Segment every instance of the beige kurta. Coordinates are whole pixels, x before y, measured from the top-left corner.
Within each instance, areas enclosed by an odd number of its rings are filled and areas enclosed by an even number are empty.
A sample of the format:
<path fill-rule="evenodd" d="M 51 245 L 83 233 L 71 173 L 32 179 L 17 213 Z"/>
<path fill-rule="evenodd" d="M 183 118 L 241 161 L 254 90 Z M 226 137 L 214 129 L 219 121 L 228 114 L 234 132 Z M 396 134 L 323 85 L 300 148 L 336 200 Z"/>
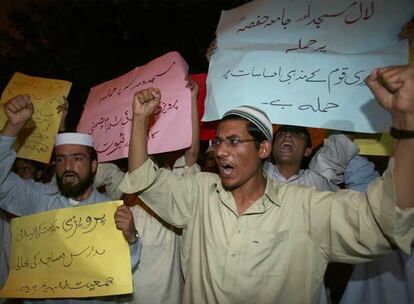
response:
<path fill-rule="evenodd" d="M 136 270 L 133 274 L 134 287 L 133 298 L 133 303 L 144 304 L 180 304 L 182 301 L 182 293 L 183 279 L 180 265 L 180 261 L 186 261 L 189 254 L 180 250 L 180 245 L 181 237 L 174 228 L 167 224 L 162 223 L 159 219 L 153 216 L 152 212 L 148 212 L 148 208 L 144 209 L 138 205 L 131 207 L 134 218 L 135 227 L 139 234 L 142 242 L 142 248 L 140 262 Z M 105 185 L 107 193 L 114 199 L 118 199 L 122 196 L 123 192 L 119 191 L 118 187 L 125 175 L 117 166 L 111 163 L 98 164 L 98 170 L 95 179 L 95 183 L 97 187 Z M 194 174 L 200 171 L 200 167 L 196 164 L 190 167 L 186 167 L 184 155 L 176 160 L 172 172 L 177 175 L 183 175 Z"/>
<path fill-rule="evenodd" d="M 320 192 L 308 187 L 292 185 L 282 185 L 268 178 L 265 194 L 242 215 L 238 217 L 236 206 L 231 193 L 223 189 L 219 176 L 208 173 L 201 173 L 188 177 L 176 177 L 169 170 L 160 169 L 150 159 L 139 168 L 125 177 L 119 189 L 127 193 L 143 191 L 140 196 L 158 215 L 175 226 L 184 228 L 186 236 L 182 249 L 189 252 L 188 268 L 184 290 L 183 303 L 318 303 L 323 276 L 328 262 L 337 261 L 352 263 L 364 262 L 391 249 L 387 238 L 398 244 L 404 250 L 408 251 L 414 236 L 414 210 L 402 211 L 394 206 L 394 194 L 392 170 L 393 160 L 383 178 L 376 179 L 370 186 L 367 195 L 353 191 Z"/>

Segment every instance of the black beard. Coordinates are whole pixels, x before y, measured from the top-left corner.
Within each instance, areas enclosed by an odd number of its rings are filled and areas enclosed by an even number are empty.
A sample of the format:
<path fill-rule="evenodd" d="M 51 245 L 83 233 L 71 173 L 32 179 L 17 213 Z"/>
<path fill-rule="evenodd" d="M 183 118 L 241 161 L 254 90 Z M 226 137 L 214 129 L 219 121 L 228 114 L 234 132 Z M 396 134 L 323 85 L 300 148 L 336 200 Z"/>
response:
<path fill-rule="evenodd" d="M 89 186 L 93 184 L 94 179 L 94 175 L 90 169 L 89 174 L 86 178 L 82 179 L 80 179 L 78 174 L 74 172 L 69 172 L 73 174 L 74 174 L 78 177 L 79 181 L 79 183 L 75 185 L 64 185 L 62 182 L 63 177 L 62 179 L 63 174 L 68 173 L 68 171 L 64 172 L 61 176 L 56 175 L 57 184 L 60 191 L 62 195 L 68 198 L 76 198 L 80 196 L 85 193 Z"/>

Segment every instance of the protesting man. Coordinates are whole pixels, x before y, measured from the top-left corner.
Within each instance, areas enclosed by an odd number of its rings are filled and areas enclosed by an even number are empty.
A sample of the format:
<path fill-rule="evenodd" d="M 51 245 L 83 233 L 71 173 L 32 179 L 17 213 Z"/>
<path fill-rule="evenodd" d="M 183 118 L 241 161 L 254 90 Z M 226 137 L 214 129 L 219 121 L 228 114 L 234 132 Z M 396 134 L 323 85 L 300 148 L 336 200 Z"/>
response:
<path fill-rule="evenodd" d="M 39 212 L 75 206 L 80 206 L 97 202 L 112 201 L 108 197 L 100 193 L 93 186 L 93 181 L 97 165 L 97 157 L 91 136 L 78 133 L 61 133 L 56 136 L 55 147 L 56 177 L 57 185 L 37 183 L 32 180 L 23 180 L 11 171 L 16 155 L 12 147 L 19 132 L 32 117 L 34 110 L 30 97 L 26 95 L 20 95 L 7 102 L 4 106 L 7 120 L 0 136 L 0 208 L 18 216 L 27 215 Z M 131 211 L 125 206 L 119 206 L 115 214 L 116 227 L 121 230 L 125 238 L 130 243 L 131 263 L 133 269 L 137 266 L 141 245 L 136 232 Z M 98 303 L 102 302 L 109 303 L 102 298 L 97 300 L 88 299 L 87 301 Z M 73 300 L 74 304 L 82 300 Z M 64 300 L 55 300 L 59 303 Z"/>
<path fill-rule="evenodd" d="M 291 185 L 282 185 L 264 177 L 262 163 L 271 153 L 272 128 L 270 122 L 264 113 L 252 107 L 240 107 L 226 113 L 218 126 L 217 135 L 213 142 L 220 175 L 200 173 L 190 178 L 178 178 L 168 171 L 157 167 L 147 156 L 146 143 L 148 120 L 160 101 L 160 90 L 151 88 L 137 93 L 134 98 L 132 127 L 129 160 L 129 171 L 120 187 L 123 192 L 130 193 L 140 191 L 140 198 L 166 221 L 190 231 L 192 236 L 182 245 L 191 251 L 188 273 L 184 289 L 184 303 L 315 303 L 319 300 L 320 288 L 327 263 L 337 261 L 352 263 L 363 262 L 390 251 L 395 244 L 408 253 L 414 234 L 414 210 L 403 210 L 414 207 L 412 182 L 414 175 L 414 128 L 414 66 L 375 69 L 365 81 L 378 100 L 393 116 L 393 134 L 397 138 L 389 167 L 382 177 L 371 183 L 366 194 L 352 191 L 318 192 L 313 188 Z"/>
<path fill-rule="evenodd" d="M 134 287 L 133 299 L 136 303 L 155 304 L 182 304 L 182 295 L 183 279 L 186 275 L 188 252 L 180 250 L 180 244 L 187 235 L 181 235 L 182 231 L 165 222 L 134 196 L 128 196 L 128 199 L 132 198 L 136 203 L 130 208 L 133 213 L 136 228 L 139 233 L 142 244 L 142 249 L 139 266 L 133 275 Z M 159 155 L 164 161 L 164 168 L 170 167 L 172 172 L 178 176 L 191 175 L 198 173 L 200 169 L 196 162 L 199 150 L 199 125 L 197 107 L 197 100 L 199 89 L 197 83 L 192 80 L 190 76 L 186 76 L 186 88 L 191 90 L 191 113 L 192 133 L 191 146 L 184 150 L 184 154 L 174 161 L 170 162 L 176 154 L 166 153 Z M 118 188 L 125 174 L 116 165 L 109 163 L 103 163 L 98 166 L 97 174 L 95 180 L 95 185 L 100 186 L 105 185 L 106 193 L 114 199 L 120 199 L 123 194 Z"/>
<path fill-rule="evenodd" d="M 307 128 L 298 126 L 281 125 L 274 135 L 272 149 L 272 156 L 274 164 L 267 161 L 264 164 L 264 168 L 268 176 L 282 183 L 299 184 L 309 186 L 313 186 L 322 191 L 335 191 L 339 189 L 338 184 L 343 182 L 343 176 L 345 169 L 350 161 L 358 153 L 358 148 L 345 134 L 338 134 L 329 136 L 324 145 L 311 160 L 308 168 L 302 169 L 304 160 L 312 154 L 312 143 L 310 134 Z"/>
<path fill-rule="evenodd" d="M 2 288 L 7 279 L 9 271 L 10 250 L 11 242 L 11 237 L 10 220 L 14 215 L 9 214 L 0 209 L 0 288 Z M 16 158 L 12 167 L 13 172 L 23 179 L 31 179 L 35 181 L 39 181 L 42 179 L 45 169 L 44 165 L 36 161 L 20 158 Z M 68 103 L 66 97 L 63 97 L 64 101 L 63 104 L 56 106 L 57 113 L 62 113 L 61 119 L 59 127 L 59 131 L 63 131 L 65 126 L 65 120 L 67 112 Z"/>

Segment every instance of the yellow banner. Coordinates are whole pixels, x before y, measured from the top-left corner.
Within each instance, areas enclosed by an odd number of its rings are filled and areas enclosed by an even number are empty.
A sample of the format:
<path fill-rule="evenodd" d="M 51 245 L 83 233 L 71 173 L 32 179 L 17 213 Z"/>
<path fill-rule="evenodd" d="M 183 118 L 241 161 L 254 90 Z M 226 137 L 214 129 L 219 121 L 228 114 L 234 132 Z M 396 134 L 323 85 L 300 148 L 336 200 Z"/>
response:
<path fill-rule="evenodd" d="M 392 151 L 392 138 L 387 132 L 382 134 L 358 134 L 356 139 L 354 139 L 354 143 L 358 146 L 360 150 L 359 154 L 363 155 L 384 156 L 390 156 Z"/>
<path fill-rule="evenodd" d="M 53 148 L 55 135 L 58 131 L 61 115 L 57 113 L 57 106 L 64 102 L 63 96 L 67 96 L 71 86 L 71 82 L 59 80 L 28 76 L 24 74 L 16 72 L 13 76 L 4 90 L 1 97 L 1 104 L 3 104 L 12 98 L 20 94 L 28 94 L 33 102 L 35 111 L 32 119 L 25 127 L 19 135 L 15 149 L 18 157 L 35 160 L 45 163 L 49 163 L 50 158 Z M 3 105 L 0 112 L 0 127 L 4 126 L 6 120 Z"/>
<path fill-rule="evenodd" d="M 123 201 L 114 201 L 105 203 L 93 204 L 81 207 L 65 208 L 13 219 L 11 224 L 12 230 L 12 244 L 9 277 L 4 287 L 0 292 L 0 297 L 19 298 L 61 298 L 90 297 L 132 293 L 132 282 L 129 247 L 121 231 L 116 229 L 114 215 L 116 208 L 121 205 Z"/>

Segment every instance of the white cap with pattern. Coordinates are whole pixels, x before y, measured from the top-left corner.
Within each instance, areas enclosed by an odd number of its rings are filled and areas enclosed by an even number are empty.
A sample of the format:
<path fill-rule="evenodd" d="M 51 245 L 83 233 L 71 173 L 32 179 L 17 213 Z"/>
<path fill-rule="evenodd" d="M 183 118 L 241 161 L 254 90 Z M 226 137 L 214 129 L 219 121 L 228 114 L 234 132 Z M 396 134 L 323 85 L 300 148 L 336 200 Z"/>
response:
<path fill-rule="evenodd" d="M 55 146 L 58 146 L 66 144 L 75 144 L 93 147 L 93 139 L 91 135 L 80 133 L 60 133 L 55 136 Z"/>
<path fill-rule="evenodd" d="M 267 139 L 267 140 L 272 141 L 273 135 L 272 123 L 264 111 L 252 106 L 244 105 L 243 106 L 239 106 L 233 109 L 226 112 L 223 116 L 223 118 L 233 115 L 241 117 L 248 120 L 260 129 L 263 133 Z"/>

